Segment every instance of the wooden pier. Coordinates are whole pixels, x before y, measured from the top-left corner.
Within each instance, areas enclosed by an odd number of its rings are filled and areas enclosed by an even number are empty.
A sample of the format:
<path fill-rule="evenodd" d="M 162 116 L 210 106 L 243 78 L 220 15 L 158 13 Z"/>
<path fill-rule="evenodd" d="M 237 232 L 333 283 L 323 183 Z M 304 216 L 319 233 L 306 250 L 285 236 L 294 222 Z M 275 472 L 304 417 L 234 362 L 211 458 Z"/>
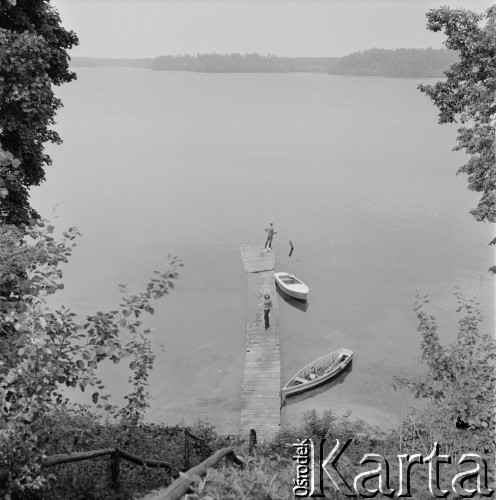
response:
<path fill-rule="evenodd" d="M 251 429 L 255 429 L 259 443 L 275 436 L 280 427 L 280 358 L 278 308 L 274 277 L 274 251 L 264 252 L 262 247 L 254 246 L 240 246 L 241 252 L 246 273 L 248 290 L 247 297 L 247 305 L 248 323 L 247 327 L 245 367 L 241 400 L 240 435 L 248 436 Z M 272 301 L 272 308 L 270 314 L 270 326 L 266 331 L 264 327 L 263 298 L 264 293 L 269 293 Z"/>

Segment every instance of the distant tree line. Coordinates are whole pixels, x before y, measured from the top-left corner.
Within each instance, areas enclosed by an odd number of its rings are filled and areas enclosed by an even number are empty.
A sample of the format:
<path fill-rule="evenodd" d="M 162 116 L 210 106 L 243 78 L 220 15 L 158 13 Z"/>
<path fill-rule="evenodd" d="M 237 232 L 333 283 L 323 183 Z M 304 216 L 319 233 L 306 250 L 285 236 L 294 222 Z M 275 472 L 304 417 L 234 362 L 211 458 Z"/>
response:
<path fill-rule="evenodd" d="M 213 53 L 209 54 L 185 55 L 174 56 L 170 55 L 144 59 L 107 58 L 76 57 L 72 58 L 72 65 L 82 67 L 129 67 L 151 69 L 162 71 L 228 72 L 315 72 L 328 73 L 339 58 L 335 57 L 280 57 L 272 55 L 248 54 L 220 54 Z"/>
<path fill-rule="evenodd" d="M 130 58 L 104 58 L 82 57 L 72 57 L 71 65 L 79 67 L 128 67 L 148 69 L 152 69 L 154 60 L 153 58 L 132 59 Z"/>
<path fill-rule="evenodd" d="M 282 57 L 271 55 L 232 53 L 228 54 L 167 55 L 145 59 L 123 59 L 75 57 L 72 62 L 74 66 L 97 67 L 131 67 L 167 71 L 186 71 L 227 73 L 236 72 L 302 72 L 325 73 L 344 75 L 360 75 L 394 77 L 441 77 L 446 69 L 457 60 L 456 52 L 439 49 L 408 49 L 404 48 L 392 50 L 374 48 L 361 52 L 356 52 L 340 58 L 336 57 Z"/>
<path fill-rule="evenodd" d="M 240 54 L 236 53 L 226 54 L 205 54 L 155 57 L 153 70 L 172 71 L 224 72 L 276 72 L 280 73 L 287 72 L 311 72 L 328 73 L 338 60 L 338 57 L 281 57 L 273 55 L 261 55 L 257 53 L 249 54 Z"/>
<path fill-rule="evenodd" d="M 458 58 L 456 52 L 442 49 L 425 49 L 403 48 L 391 50 L 373 48 L 362 52 L 355 52 L 339 59 L 337 63 L 330 69 L 330 74 L 349 75 L 360 75 L 394 77 L 440 77 Z"/>

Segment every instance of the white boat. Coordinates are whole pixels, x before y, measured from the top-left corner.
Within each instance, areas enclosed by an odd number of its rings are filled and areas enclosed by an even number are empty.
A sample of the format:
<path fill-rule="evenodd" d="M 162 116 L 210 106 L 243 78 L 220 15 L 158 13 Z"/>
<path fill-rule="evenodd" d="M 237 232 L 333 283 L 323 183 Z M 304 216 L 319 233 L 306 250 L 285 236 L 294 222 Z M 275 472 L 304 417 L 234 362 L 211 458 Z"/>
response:
<path fill-rule="evenodd" d="M 326 355 L 312 362 L 297 372 L 281 390 L 281 405 L 284 404 L 285 397 L 291 395 L 307 391 L 331 380 L 347 368 L 351 364 L 353 356 L 353 351 L 345 348 L 341 348 Z"/>
<path fill-rule="evenodd" d="M 283 292 L 292 297 L 296 298 L 300 300 L 306 300 L 309 292 L 308 286 L 294 276 L 289 274 L 285 272 L 278 272 L 274 274 L 276 283 Z"/>

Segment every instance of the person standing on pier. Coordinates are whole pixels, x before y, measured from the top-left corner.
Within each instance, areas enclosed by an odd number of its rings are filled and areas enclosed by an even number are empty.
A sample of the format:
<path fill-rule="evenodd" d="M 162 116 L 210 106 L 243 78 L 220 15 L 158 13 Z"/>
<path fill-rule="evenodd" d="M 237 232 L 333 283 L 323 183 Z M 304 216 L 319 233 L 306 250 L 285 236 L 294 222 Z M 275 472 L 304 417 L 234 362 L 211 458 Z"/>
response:
<path fill-rule="evenodd" d="M 272 302 L 268 293 L 266 293 L 264 297 L 263 305 L 264 307 L 264 311 L 265 329 L 269 328 L 269 313 L 272 306 Z"/>
<path fill-rule="evenodd" d="M 269 226 L 265 230 L 267 233 L 267 240 L 265 244 L 265 251 L 267 251 L 271 250 L 272 241 L 273 239 L 273 235 L 277 233 L 274 230 L 273 223 L 271 222 Z"/>

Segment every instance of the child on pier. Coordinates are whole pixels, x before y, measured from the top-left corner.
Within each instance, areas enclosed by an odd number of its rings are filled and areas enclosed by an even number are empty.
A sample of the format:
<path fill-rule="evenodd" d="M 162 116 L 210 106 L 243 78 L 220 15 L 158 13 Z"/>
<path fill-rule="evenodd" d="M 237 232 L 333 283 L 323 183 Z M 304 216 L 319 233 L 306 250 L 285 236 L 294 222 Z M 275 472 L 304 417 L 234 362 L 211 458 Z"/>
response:
<path fill-rule="evenodd" d="M 268 293 L 266 293 L 264 297 L 264 303 L 263 301 L 264 311 L 265 329 L 269 328 L 269 313 L 272 306 L 272 302 Z"/>

